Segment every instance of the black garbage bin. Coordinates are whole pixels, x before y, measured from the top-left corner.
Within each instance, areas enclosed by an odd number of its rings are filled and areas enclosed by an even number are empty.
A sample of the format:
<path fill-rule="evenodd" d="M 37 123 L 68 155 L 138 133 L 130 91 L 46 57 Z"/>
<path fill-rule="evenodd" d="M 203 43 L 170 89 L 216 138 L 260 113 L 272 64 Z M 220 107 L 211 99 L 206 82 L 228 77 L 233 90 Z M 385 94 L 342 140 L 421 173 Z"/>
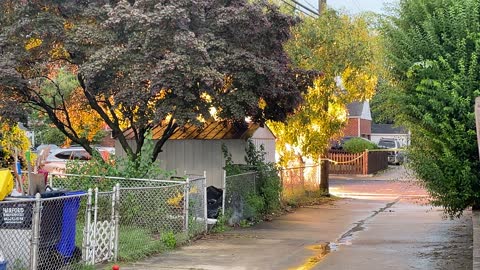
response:
<path fill-rule="evenodd" d="M 56 250 L 57 244 L 60 241 L 62 229 L 63 204 L 63 200 L 43 200 L 40 215 L 40 221 L 39 244 L 38 248 L 39 250 L 38 270 L 43 270 L 58 269 L 63 263 L 63 261 Z M 42 199 L 58 198 L 65 195 L 65 191 L 48 191 L 50 192 L 40 193 Z"/>
<path fill-rule="evenodd" d="M 63 200 L 43 200 L 41 205 L 40 214 L 40 228 L 38 244 L 39 259 L 38 264 L 38 269 L 44 270 L 49 269 L 58 269 L 61 262 L 56 254 L 56 247 L 61 237 L 62 228 Z M 6 204 L 0 204 L 0 229 L 14 230 L 17 234 L 23 231 L 27 232 L 32 230 L 33 218 L 33 210 L 35 203 L 34 196 L 18 196 L 6 198 L 10 202 Z M 42 199 L 56 198 L 64 195 L 65 191 L 51 191 L 40 193 Z M 29 246 L 24 249 L 29 251 Z M 30 243 L 25 243 L 25 245 L 30 245 Z M 27 199 L 30 201 L 25 201 Z"/>

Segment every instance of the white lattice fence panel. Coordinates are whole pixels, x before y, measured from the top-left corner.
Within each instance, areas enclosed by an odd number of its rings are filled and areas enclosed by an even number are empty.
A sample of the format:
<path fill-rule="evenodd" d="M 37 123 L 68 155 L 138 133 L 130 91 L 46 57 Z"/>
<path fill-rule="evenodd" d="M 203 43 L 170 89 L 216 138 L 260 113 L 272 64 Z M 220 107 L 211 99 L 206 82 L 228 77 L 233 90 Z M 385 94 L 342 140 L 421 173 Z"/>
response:
<path fill-rule="evenodd" d="M 89 237 L 90 248 L 87 252 L 85 260 L 94 263 L 99 263 L 107 261 L 111 261 L 113 259 L 114 241 L 114 223 L 110 221 L 98 221 L 96 224 L 92 223 L 87 237 Z"/>

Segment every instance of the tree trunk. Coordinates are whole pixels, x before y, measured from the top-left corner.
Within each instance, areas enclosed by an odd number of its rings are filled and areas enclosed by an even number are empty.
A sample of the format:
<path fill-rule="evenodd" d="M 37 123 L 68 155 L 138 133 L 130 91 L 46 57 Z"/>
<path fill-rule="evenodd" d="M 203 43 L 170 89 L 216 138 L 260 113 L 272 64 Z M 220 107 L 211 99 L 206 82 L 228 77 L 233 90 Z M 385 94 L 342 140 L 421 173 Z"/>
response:
<path fill-rule="evenodd" d="M 321 193 L 325 195 L 329 196 L 329 163 L 331 163 L 327 160 L 322 160 L 321 163 L 321 173 L 320 186 L 319 188 Z"/>

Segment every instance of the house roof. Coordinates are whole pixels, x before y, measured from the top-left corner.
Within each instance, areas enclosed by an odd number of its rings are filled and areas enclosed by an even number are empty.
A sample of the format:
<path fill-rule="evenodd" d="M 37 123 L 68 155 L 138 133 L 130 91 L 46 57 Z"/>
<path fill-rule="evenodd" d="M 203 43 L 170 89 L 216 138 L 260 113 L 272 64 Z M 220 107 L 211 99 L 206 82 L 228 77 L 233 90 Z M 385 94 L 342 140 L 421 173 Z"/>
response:
<path fill-rule="evenodd" d="M 349 117 L 354 118 L 359 118 L 368 120 L 372 120 L 371 115 L 369 103 L 368 101 L 365 101 L 361 102 L 353 102 L 347 105 L 348 115 Z"/>
<path fill-rule="evenodd" d="M 176 130 L 169 139 L 178 140 L 185 139 L 208 140 L 235 139 L 245 139 L 251 138 L 254 133 L 260 126 L 259 124 L 251 123 L 237 123 L 225 122 L 208 122 L 200 127 L 194 125 L 188 124 Z M 152 140 L 160 139 L 165 130 L 165 126 L 158 126 L 152 130 Z M 133 131 L 130 129 L 124 132 L 126 139 L 133 139 L 134 137 Z"/>
<path fill-rule="evenodd" d="M 361 116 L 363 109 L 363 103 L 361 102 L 353 102 L 347 105 L 347 107 L 348 113 L 349 111 L 349 116 Z"/>
<path fill-rule="evenodd" d="M 372 134 L 408 134 L 407 130 L 403 127 L 399 127 L 395 126 L 392 124 L 372 124 L 371 128 L 372 132 Z"/>

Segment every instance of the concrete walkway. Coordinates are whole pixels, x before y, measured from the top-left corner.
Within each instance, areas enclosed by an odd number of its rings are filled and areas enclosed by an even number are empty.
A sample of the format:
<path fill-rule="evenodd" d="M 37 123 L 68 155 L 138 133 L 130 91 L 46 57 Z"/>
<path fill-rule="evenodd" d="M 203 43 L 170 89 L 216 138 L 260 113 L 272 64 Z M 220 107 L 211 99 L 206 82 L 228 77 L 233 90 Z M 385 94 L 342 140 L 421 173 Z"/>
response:
<path fill-rule="evenodd" d="M 253 227 L 244 229 L 238 229 L 222 234 L 210 235 L 180 249 L 129 265 L 122 265 L 120 269 L 201 269 L 208 270 L 225 269 L 244 270 L 267 269 L 356 269 L 472 269 L 472 258 L 471 221 L 469 216 L 454 221 L 442 219 L 442 210 L 425 205 L 425 197 L 417 192 L 419 188 L 407 182 L 389 181 L 359 181 L 332 180 L 332 187 L 339 187 L 345 197 L 353 196 L 324 205 L 301 208 L 293 213 L 279 217 L 271 222 L 264 222 Z"/>

